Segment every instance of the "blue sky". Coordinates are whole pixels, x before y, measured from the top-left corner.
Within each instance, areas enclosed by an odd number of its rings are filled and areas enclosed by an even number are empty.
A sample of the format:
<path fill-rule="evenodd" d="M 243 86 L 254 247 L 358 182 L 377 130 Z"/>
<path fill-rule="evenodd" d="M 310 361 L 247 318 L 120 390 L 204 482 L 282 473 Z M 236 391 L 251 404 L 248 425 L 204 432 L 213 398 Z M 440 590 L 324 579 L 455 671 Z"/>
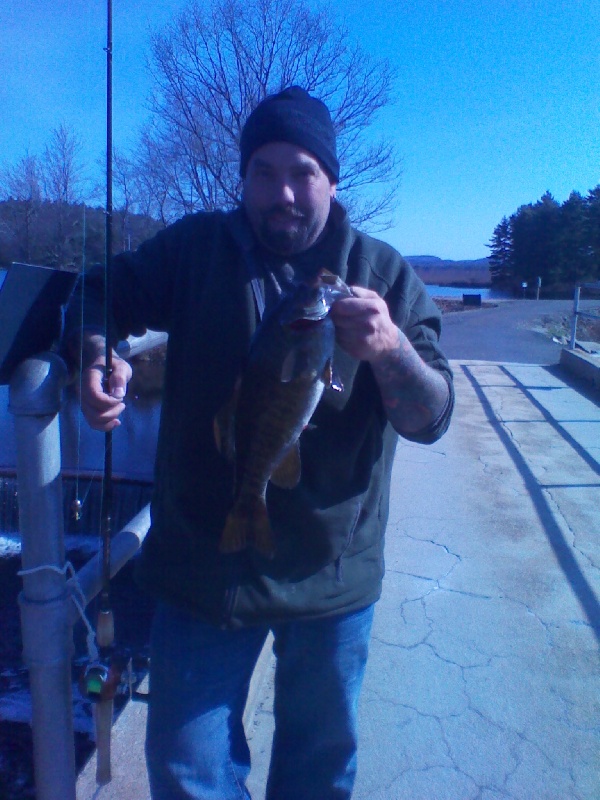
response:
<path fill-rule="evenodd" d="M 394 228 L 380 235 L 406 255 L 427 254 L 454 259 L 483 257 L 496 223 L 525 203 L 536 201 L 547 189 L 562 203 L 573 189 L 584 193 L 600 183 L 600 0 L 398 0 L 366 4 L 357 0 L 331 0 L 332 13 L 346 20 L 352 35 L 374 55 L 387 57 L 398 70 L 397 103 L 382 116 L 381 129 L 393 134 L 403 161 L 403 178 Z M 4 0 L 0 6 L 0 109 L 0 165 L 13 163 L 26 153 L 41 153 L 51 130 L 63 122 L 73 127 L 84 144 L 86 158 L 92 167 L 103 154 L 105 131 L 105 64 L 106 16 L 104 0 Z M 114 0 L 114 138 L 116 147 L 128 147 L 143 121 L 149 82 L 145 67 L 149 27 L 160 26 L 185 5 L 188 0 Z"/>

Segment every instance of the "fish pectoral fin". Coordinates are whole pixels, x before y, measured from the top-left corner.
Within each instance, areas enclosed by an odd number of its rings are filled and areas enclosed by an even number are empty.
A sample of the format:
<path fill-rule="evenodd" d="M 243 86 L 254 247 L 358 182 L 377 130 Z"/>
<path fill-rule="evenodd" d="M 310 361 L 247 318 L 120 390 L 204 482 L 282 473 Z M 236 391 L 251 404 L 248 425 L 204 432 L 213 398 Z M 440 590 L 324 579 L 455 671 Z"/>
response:
<path fill-rule="evenodd" d="M 270 479 L 272 483 L 280 488 L 291 489 L 295 487 L 299 483 L 301 474 L 300 444 L 296 441 L 288 450 L 273 472 Z"/>
<path fill-rule="evenodd" d="M 321 381 L 324 383 L 325 387 L 331 387 L 333 380 L 333 368 L 331 359 L 328 359 L 324 366 L 323 370 L 320 377 Z"/>

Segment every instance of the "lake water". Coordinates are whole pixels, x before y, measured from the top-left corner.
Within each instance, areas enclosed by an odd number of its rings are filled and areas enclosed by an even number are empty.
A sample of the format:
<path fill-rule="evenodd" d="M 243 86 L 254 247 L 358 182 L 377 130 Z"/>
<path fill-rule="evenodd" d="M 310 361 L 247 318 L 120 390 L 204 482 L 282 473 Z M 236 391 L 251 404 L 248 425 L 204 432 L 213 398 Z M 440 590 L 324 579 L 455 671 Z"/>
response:
<path fill-rule="evenodd" d="M 473 295 L 477 294 L 481 295 L 482 300 L 497 299 L 507 298 L 506 293 L 501 292 L 491 287 L 460 287 L 442 286 L 430 284 L 425 286 L 430 297 L 453 298 L 462 298 L 463 294 Z"/>

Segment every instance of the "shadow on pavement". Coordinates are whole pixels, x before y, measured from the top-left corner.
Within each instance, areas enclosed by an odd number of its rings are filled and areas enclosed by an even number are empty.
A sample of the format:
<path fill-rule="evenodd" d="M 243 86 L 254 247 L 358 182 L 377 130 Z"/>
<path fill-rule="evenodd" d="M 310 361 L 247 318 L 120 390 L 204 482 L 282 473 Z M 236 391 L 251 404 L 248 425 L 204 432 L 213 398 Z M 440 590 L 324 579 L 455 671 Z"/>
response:
<path fill-rule="evenodd" d="M 472 386 L 491 425 L 523 479 L 551 547 L 564 574 L 583 609 L 596 637 L 600 642 L 600 603 L 592 587 L 582 572 L 563 534 L 547 501 L 542 488 L 526 461 L 515 445 L 510 435 L 496 415 L 489 401 L 469 367 L 465 365 L 460 366 Z M 525 386 L 506 370 L 502 369 L 528 397 L 543 414 L 546 419 L 577 452 L 596 473 L 600 475 L 600 466 L 547 412 L 531 395 Z"/>

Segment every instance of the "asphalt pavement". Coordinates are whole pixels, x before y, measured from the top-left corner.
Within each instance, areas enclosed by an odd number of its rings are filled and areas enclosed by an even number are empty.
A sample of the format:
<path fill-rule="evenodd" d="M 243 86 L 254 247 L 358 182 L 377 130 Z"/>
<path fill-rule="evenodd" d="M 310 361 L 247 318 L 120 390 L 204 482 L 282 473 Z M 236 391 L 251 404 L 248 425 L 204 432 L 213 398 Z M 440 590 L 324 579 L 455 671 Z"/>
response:
<path fill-rule="evenodd" d="M 468 310 L 444 315 L 441 343 L 449 359 L 464 359 L 536 364 L 549 364 L 558 363 L 562 346 L 543 330 L 545 320 L 564 321 L 568 331 L 574 302 L 566 300 L 500 300 L 495 302 L 495 306 Z"/>
<path fill-rule="evenodd" d="M 598 800 L 600 796 L 600 678 L 598 648 L 600 637 L 600 410 L 597 397 L 578 390 L 556 366 L 560 353 L 531 352 L 530 323 L 509 323 L 509 306 L 504 312 L 491 309 L 464 312 L 445 318 L 444 340 L 455 373 L 457 406 L 451 429 L 439 442 L 429 447 L 400 442 L 394 467 L 390 516 L 386 540 L 386 575 L 383 595 L 376 610 L 370 655 L 359 712 L 359 771 L 353 800 Z M 116 767 L 113 785 L 94 792 L 89 770 L 80 783 L 78 798 L 147 798 L 143 760 L 143 712 L 138 709 L 118 721 L 114 747 Z M 254 800 L 263 800 L 272 731 L 273 657 L 266 651 L 248 713 L 247 726 L 253 762 L 249 785 Z M 500 341 L 515 358 L 490 356 Z M 485 346 L 482 330 L 490 331 Z"/>

